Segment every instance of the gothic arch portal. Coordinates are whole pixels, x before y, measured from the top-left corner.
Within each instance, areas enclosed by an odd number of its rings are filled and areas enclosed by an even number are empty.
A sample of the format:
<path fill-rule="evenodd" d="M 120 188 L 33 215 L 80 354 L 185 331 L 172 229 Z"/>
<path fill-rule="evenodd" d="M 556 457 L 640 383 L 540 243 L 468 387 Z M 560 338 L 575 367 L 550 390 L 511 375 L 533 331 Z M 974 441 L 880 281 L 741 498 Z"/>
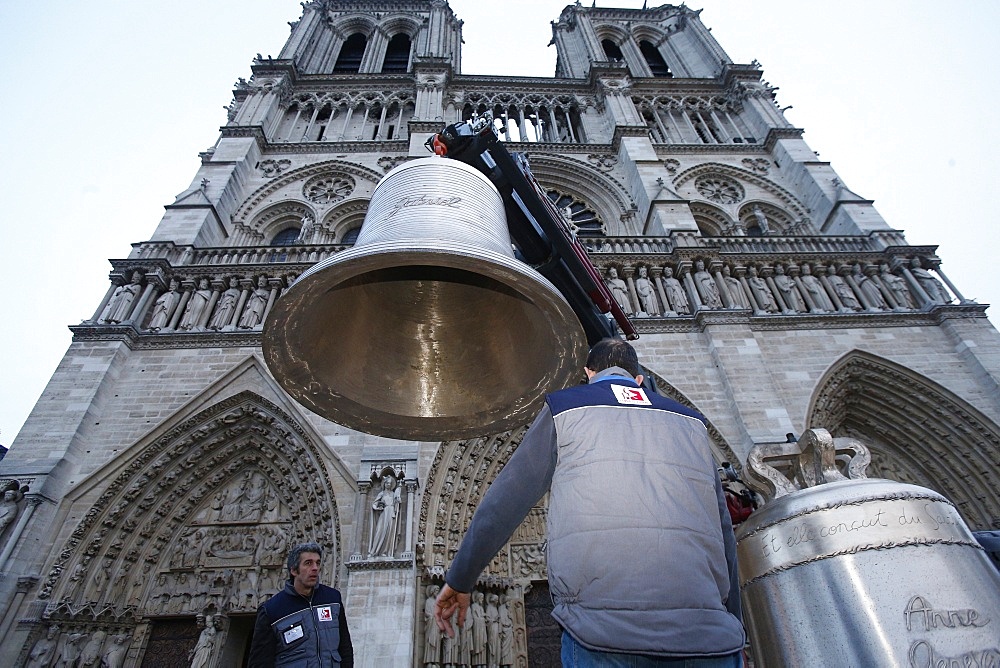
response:
<path fill-rule="evenodd" d="M 76 516 L 80 521 L 63 543 L 42 582 L 39 597 L 46 604 L 45 619 L 80 633 L 102 632 L 124 634 L 143 647 L 150 621 L 189 618 L 204 615 L 251 615 L 262 601 L 282 587 L 285 576 L 284 556 L 296 542 L 315 541 L 326 547 L 324 580 L 336 585 L 342 571 L 340 519 L 328 462 L 315 438 L 288 412 L 249 389 L 228 397 L 137 443 L 119 460 L 98 471 L 65 500 L 62 511 L 68 524 Z"/>
<path fill-rule="evenodd" d="M 827 428 L 834 436 L 852 436 L 869 446 L 873 457 L 868 476 L 888 478 L 936 489 L 955 503 L 966 521 L 975 530 L 1000 529 L 1000 503 L 996 491 L 1000 486 L 1000 428 L 986 416 L 955 394 L 922 375 L 895 363 L 862 351 L 852 351 L 833 364 L 817 387 L 808 410 L 807 426 Z"/>

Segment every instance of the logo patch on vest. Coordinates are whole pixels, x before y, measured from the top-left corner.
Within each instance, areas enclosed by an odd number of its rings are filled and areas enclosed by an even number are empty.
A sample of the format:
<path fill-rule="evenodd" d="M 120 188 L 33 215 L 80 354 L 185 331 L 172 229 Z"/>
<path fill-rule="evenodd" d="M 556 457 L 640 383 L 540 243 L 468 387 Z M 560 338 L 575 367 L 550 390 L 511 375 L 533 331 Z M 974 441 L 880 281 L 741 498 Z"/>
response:
<path fill-rule="evenodd" d="M 611 387 L 619 403 L 626 405 L 643 405 L 648 406 L 652 404 L 647 397 L 643 389 L 638 387 L 631 387 L 612 384 Z"/>
<path fill-rule="evenodd" d="M 333 621 L 331 606 L 323 606 L 316 609 L 318 621 L 323 622 Z"/>

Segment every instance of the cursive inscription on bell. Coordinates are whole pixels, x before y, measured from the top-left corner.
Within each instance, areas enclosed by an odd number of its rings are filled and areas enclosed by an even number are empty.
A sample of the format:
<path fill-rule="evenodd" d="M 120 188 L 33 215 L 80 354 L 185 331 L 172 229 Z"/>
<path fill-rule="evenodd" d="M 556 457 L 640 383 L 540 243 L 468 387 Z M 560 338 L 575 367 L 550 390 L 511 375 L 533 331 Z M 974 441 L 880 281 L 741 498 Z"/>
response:
<path fill-rule="evenodd" d="M 742 538 L 738 545 L 742 585 L 761 576 L 796 565 L 870 549 L 883 549 L 940 542 L 965 543 L 969 541 L 955 509 L 947 503 L 927 500 L 887 499 L 877 501 L 819 509 L 789 518 L 764 527 Z"/>
<path fill-rule="evenodd" d="M 461 208 L 457 205 L 462 201 L 462 197 L 457 196 L 445 197 L 434 197 L 421 194 L 422 195 L 401 198 L 394 203 L 390 211 L 386 217 L 390 218 L 396 215 L 400 211 L 405 208 L 421 206 L 443 206 L 451 208 Z"/>
<path fill-rule="evenodd" d="M 904 610 L 907 631 L 928 631 L 947 628 L 974 627 L 982 627 L 989 623 L 990 619 L 981 619 L 978 611 L 972 608 L 951 610 L 937 610 L 923 597 L 918 595 L 910 598 Z"/>
<path fill-rule="evenodd" d="M 1000 666 L 1000 649 L 995 647 L 979 650 L 974 650 L 955 655 L 945 655 L 936 650 L 931 643 L 925 640 L 918 640 L 911 644 L 908 654 L 908 660 L 911 668 L 937 668 L 941 667 L 972 668 L 995 668 Z"/>

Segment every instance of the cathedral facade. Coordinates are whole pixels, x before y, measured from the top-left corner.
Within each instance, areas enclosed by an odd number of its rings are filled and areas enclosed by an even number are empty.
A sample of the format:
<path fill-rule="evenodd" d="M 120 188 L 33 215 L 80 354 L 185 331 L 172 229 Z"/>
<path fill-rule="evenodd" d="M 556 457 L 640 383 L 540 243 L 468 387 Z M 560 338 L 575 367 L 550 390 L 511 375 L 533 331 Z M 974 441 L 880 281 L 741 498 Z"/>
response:
<path fill-rule="evenodd" d="M 262 326 L 281 293 L 310 266 L 354 244 L 375 186 L 391 168 L 427 154 L 424 141 L 450 123 L 489 116 L 509 151 L 526 153 L 533 171 L 638 329 L 640 358 L 658 390 L 707 416 L 716 459 L 742 468 L 751 449 L 818 427 L 864 442 L 872 453 L 869 475 L 923 485 L 948 497 L 973 529 L 1000 529 L 1000 336 L 985 317 L 986 306 L 967 300 L 949 279 L 934 246 L 914 246 L 820 159 L 783 115 L 758 64 L 734 64 L 691 8 L 669 5 L 640 10 L 566 6 L 551 26 L 558 60 L 553 78 L 479 76 L 461 72 L 461 20 L 444 0 L 310 0 L 277 58 L 255 58 L 250 80 L 238 80 L 225 124 L 192 182 L 127 258 L 113 259 L 108 290 L 89 320 L 72 327 L 73 342 L 0 467 L 5 492 L 0 524 L 0 664 L 141 666 L 244 665 L 256 607 L 283 585 L 285 553 L 294 543 L 316 541 L 325 547 L 323 581 L 342 590 L 359 666 L 549 666 L 558 660 L 558 633 L 547 616 L 545 500 L 535 508 L 484 573 L 474 595 L 476 618 L 454 641 L 437 633 L 427 610 L 480 499 L 518 444 L 525 428 L 455 442 L 400 441 L 353 431 L 310 412 L 290 398 L 262 361 Z"/>

